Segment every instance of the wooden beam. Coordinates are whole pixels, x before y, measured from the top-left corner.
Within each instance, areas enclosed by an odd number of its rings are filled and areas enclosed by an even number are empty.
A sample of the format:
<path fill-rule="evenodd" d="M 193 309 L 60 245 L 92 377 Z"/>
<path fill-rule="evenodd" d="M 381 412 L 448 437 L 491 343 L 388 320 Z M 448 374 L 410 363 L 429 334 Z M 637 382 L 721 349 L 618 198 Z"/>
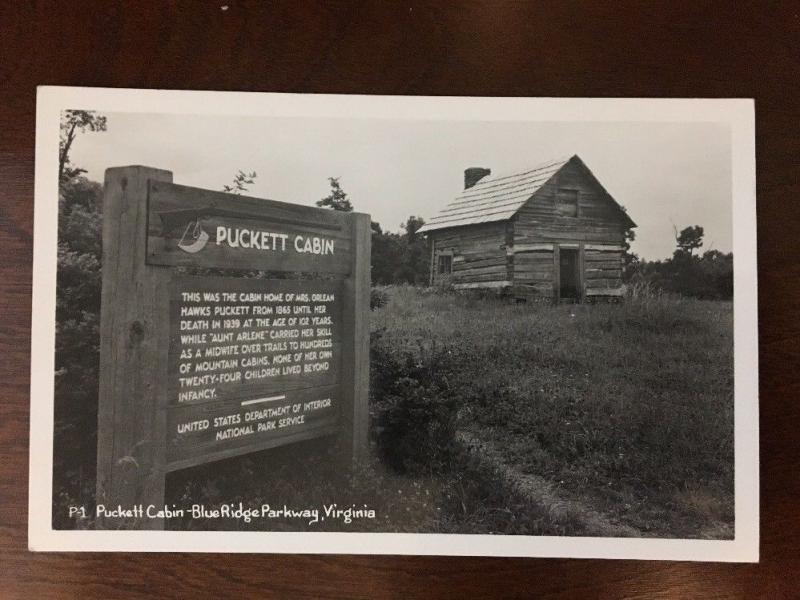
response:
<path fill-rule="evenodd" d="M 494 288 L 509 287 L 513 284 L 509 281 L 491 281 L 489 282 L 463 283 L 459 284 L 454 284 L 454 289 L 464 289 L 487 288 Z"/>
<path fill-rule="evenodd" d="M 355 462 L 364 461 L 367 452 L 369 420 L 368 405 L 369 373 L 370 272 L 371 236 L 371 220 L 368 214 L 352 213 L 352 235 L 353 243 L 352 264 L 349 277 L 344 280 L 344 303 L 343 312 L 345 316 L 344 331 L 353 335 L 347 335 L 342 360 L 343 365 L 353 365 L 352 372 L 343 372 L 342 384 L 344 389 L 342 411 L 343 429 L 342 433 L 343 439 L 351 445 L 350 452 Z"/>
<path fill-rule="evenodd" d="M 526 252 L 547 251 L 553 251 L 554 247 L 553 243 L 534 243 L 532 244 L 515 244 L 514 246 L 507 248 L 506 252 L 510 255 Z"/>
<path fill-rule="evenodd" d="M 151 181 L 172 182 L 172 172 L 141 166 L 107 168 L 105 175 L 103 205 L 103 262 L 101 304 L 97 478 L 97 503 L 111 506 L 164 505 L 165 407 L 168 357 L 169 305 L 166 301 L 170 272 L 169 268 L 148 266 L 146 262 L 148 211 L 148 186 Z M 132 526 L 148 529 L 163 529 L 163 519 L 138 519 Z M 132 527 L 119 519 L 99 519 L 98 528 Z"/>
<path fill-rule="evenodd" d="M 556 304 L 560 302 L 560 250 L 558 245 L 555 245 L 553 255 L 554 272 L 553 273 L 553 299 Z"/>
<path fill-rule="evenodd" d="M 434 284 L 435 264 L 435 236 L 428 236 L 428 241 L 430 245 L 430 261 L 429 282 L 430 287 Z"/>
<path fill-rule="evenodd" d="M 617 288 L 590 288 L 586 290 L 586 296 L 623 296 L 626 289 L 624 285 Z"/>
<path fill-rule="evenodd" d="M 584 303 L 586 299 L 586 283 L 585 260 L 585 244 L 581 242 L 578 254 L 578 279 L 579 299 L 580 303 Z"/>
<path fill-rule="evenodd" d="M 585 244 L 583 249 L 587 250 L 605 252 L 610 252 L 612 251 L 619 252 L 624 250 L 623 246 L 617 245 L 591 244 Z"/>

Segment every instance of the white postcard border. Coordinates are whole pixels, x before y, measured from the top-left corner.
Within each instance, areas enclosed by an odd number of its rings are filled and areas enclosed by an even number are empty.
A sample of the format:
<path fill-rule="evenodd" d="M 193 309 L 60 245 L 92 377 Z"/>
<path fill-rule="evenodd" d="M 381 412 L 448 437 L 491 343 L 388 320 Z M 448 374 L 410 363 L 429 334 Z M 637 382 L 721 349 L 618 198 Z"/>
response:
<path fill-rule="evenodd" d="M 754 101 L 747 99 L 630 99 L 423 97 L 289 94 L 60 87 L 39 87 L 37 101 L 34 222 L 29 503 L 29 549 L 37 551 L 85 551 L 279 553 L 561 557 L 749 562 L 758 561 L 759 521 L 758 368 Z M 75 108 L 119 112 L 262 116 L 266 117 L 351 118 L 472 121 L 720 122 L 729 124 L 732 132 L 732 176 L 734 245 L 735 443 L 735 540 L 703 540 L 451 534 L 119 531 L 68 531 L 52 529 L 53 412 L 57 229 L 57 216 L 52 199 L 58 197 L 57 166 L 60 111 Z"/>

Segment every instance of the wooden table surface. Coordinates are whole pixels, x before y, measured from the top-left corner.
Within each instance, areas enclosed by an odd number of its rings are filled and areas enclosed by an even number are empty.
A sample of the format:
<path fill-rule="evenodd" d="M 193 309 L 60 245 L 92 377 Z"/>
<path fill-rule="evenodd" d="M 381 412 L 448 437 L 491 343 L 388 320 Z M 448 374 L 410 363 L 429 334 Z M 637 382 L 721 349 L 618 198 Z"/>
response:
<path fill-rule="evenodd" d="M 215 2 L 47 3 L 5 2 L 0 9 L 0 374 L 0 559 L 0 598 L 249 597 L 532 597 L 789 597 L 800 588 L 798 550 L 798 430 L 800 277 L 797 239 L 800 211 L 798 108 L 800 3 L 735 3 L 701 1 L 661 3 L 550 2 L 546 3 L 294 2 L 245 3 L 222 0 Z M 423 557 L 223 555 L 34 554 L 26 552 L 32 223 L 34 168 L 35 87 L 40 84 L 185 89 L 431 95 L 697 97 L 752 97 L 756 99 L 761 356 L 761 563 L 748 565 L 629 561 Z"/>

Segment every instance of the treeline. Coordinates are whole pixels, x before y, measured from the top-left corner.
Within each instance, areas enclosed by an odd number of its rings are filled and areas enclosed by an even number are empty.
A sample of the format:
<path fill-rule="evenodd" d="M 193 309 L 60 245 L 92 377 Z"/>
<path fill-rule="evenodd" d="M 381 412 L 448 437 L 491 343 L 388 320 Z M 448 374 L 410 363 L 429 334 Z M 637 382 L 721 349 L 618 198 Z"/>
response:
<path fill-rule="evenodd" d="M 424 224 L 424 219 L 411 215 L 400 227 L 400 232 L 384 231 L 379 223 L 372 221 L 371 276 L 373 285 L 383 285 L 403 283 L 418 285 L 426 285 L 429 280 L 430 263 L 426 241 L 418 231 Z M 339 183 L 339 178 L 330 177 L 331 193 L 317 202 L 317 206 L 329 208 L 345 212 L 353 212 L 353 205 Z"/>
<path fill-rule="evenodd" d="M 427 285 L 429 281 L 430 261 L 426 242 L 422 234 L 416 233 L 425 222 L 420 218 L 412 216 L 402 226 L 401 233 L 383 232 L 379 223 L 372 222 L 372 283 L 383 285 L 398 283 L 408 283 L 416 285 Z"/>
<path fill-rule="evenodd" d="M 67 507 L 71 505 L 91 506 L 94 500 L 99 358 L 99 341 L 102 245 L 102 185 L 77 175 L 61 183 L 58 204 L 58 238 L 56 308 L 54 416 L 53 528 L 71 527 Z"/>
<path fill-rule="evenodd" d="M 659 291 L 702 299 L 717 300 L 731 300 L 733 296 L 733 254 L 710 249 L 700 255 L 699 250 L 703 245 L 704 229 L 700 226 L 692 226 L 684 229 L 675 236 L 677 246 L 671 258 L 654 261 L 641 259 L 628 251 L 625 257 L 624 278 L 630 286 L 648 286 Z"/>

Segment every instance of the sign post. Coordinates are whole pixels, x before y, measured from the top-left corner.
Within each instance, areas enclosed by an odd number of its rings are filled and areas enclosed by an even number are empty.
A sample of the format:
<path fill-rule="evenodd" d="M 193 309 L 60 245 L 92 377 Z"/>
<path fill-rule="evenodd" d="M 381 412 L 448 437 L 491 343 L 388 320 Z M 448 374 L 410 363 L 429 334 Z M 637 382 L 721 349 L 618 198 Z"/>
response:
<path fill-rule="evenodd" d="M 166 472 L 323 436 L 341 435 L 352 461 L 364 457 L 368 425 L 370 215 L 340 212 L 174 185 L 171 172 L 144 167 L 119 167 L 105 172 L 104 210 L 97 504 L 123 507 L 163 509 Z M 133 528 L 163 528 L 163 518 L 123 518 L 98 521 L 98 527 Z M 265 279 L 251 271 L 300 274 L 295 279 Z M 203 276 L 175 272 L 177 267 L 204 269 Z"/>

